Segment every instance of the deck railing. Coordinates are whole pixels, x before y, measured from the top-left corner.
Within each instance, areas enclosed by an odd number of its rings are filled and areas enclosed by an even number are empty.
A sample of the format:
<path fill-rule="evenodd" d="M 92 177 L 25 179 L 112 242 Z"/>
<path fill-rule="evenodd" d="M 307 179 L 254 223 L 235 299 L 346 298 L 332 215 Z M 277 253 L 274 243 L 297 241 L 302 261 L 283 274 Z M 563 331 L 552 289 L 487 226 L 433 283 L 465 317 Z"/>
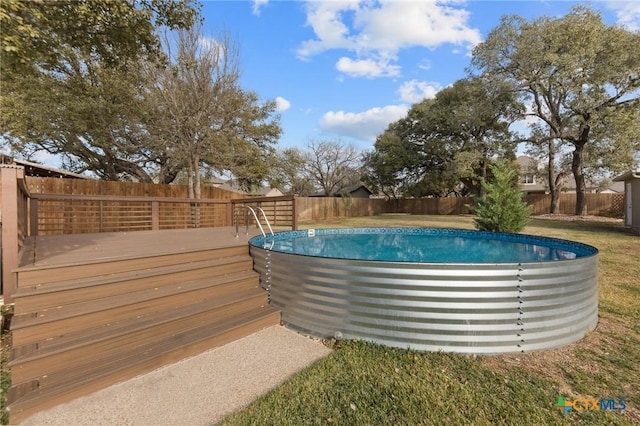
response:
<path fill-rule="evenodd" d="M 1 279 L 2 295 L 5 303 L 11 303 L 14 279 L 12 270 L 19 265 L 19 254 L 24 244 L 24 240 L 28 235 L 30 220 L 28 205 L 30 194 L 24 182 L 24 168 L 20 166 L 6 165 L 0 165 L 0 226 L 1 230 L 0 249 L 2 261 L 1 272 Z"/>
<path fill-rule="evenodd" d="M 256 197 L 231 200 L 232 206 L 232 211 L 235 212 L 238 208 L 247 206 L 260 208 L 264 211 L 265 215 L 272 227 L 283 226 L 291 227 L 291 229 L 296 230 L 298 226 L 297 210 L 296 205 L 296 197 L 292 196 L 279 196 L 277 197 Z"/>
<path fill-rule="evenodd" d="M 51 235 L 130 231 L 199 228 L 233 226 L 233 213 L 239 206 L 255 206 L 263 208 L 270 222 L 279 225 L 287 225 L 295 227 L 293 196 L 234 199 L 230 200 L 218 199 L 184 199 L 153 197 L 96 196 L 57 194 L 32 194 L 30 200 L 31 221 L 29 235 Z"/>
<path fill-rule="evenodd" d="M 207 200 L 146 197 L 97 196 L 54 194 L 31 194 L 31 214 L 34 219 L 31 224 L 30 235 L 53 235 L 129 231 L 175 229 L 224 226 L 228 226 L 231 206 L 230 200 Z"/>
<path fill-rule="evenodd" d="M 11 303 L 11 295 L 14 285 L 13 270 L 19 266 L 19 256 L 26 237 L 32 236 L 152 230 L 222 227 L 233 227 L 234 210 L 243 206 L 259 207 L 264 210 L 266 216 L 273 226 L 297 228 L 294 196 L 227 199 L 200 199 L 157 197 L 86 195 L 29 193 L 24 181 L 24 169 L 19 166 L 2 165 L 0 194 L 2 203 L 0 211 L 2 266 L 2 292 L 5 303 Z"/>

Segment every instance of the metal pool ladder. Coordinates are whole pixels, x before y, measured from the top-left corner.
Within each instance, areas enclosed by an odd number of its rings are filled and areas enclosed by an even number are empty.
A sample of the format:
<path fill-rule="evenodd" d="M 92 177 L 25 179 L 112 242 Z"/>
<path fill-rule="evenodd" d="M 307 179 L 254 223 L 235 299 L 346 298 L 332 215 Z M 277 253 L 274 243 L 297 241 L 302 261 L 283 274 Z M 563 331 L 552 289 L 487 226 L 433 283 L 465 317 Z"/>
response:
<path fill-rule="evenodd" d="M 268 244 L 267 239 L 267 235 L 259 219 L 259 214 L 261 214 L 265 221 L 265 223 L 271 236 L 271 243 L 269 248 L 273 247 L 275 240 L 275 236 L 271 226 L 266 215 L 264 211 L 261 207 L 242 206 L 236 210 L 235 216 L 236 234 L 236 238 L 239 237 L 239 227 L 238 216 L 241 211 L 245 210 L 245 224 L 246 226 L 245 235 L 249 235 L 249 215 L 251 214 L 254 218 L 258 227 L 260 230 L 264 239 L 264 246 L 266 249 Z M 256 212 L 257 209 L 258 215 Z"/>

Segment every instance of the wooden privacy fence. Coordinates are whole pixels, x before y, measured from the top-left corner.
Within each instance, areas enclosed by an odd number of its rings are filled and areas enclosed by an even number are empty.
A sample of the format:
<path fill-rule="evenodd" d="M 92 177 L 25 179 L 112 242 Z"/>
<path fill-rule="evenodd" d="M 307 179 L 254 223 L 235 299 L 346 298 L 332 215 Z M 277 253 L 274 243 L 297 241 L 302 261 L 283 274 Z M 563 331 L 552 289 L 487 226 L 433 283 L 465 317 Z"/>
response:
<path fill-rule="evenodd" d="M 338 197 L 296 197 L 296 213 L 299 221 L 305 221 L 322 220 L 341 217 L 371 216 L 381 214 L 398 213 L 434 215 L 452 215 L 471 214 L 468 206 L 474 204 L 473 198 L 467 197 L 423 198 L 390 200 L 382 199 L 360 199 L 354 198 L 348 201 Z M 587 206 L 589 215 L 603 216 L 621 218 L 623 214 L 624 194 L 586 194 Z M 524 197 L 525 202 L 532 206 L 532 215 L 549 214 L 551 202 L 549 195 L 528 195 Z M 557 213 L 573 215 L 575 211 L 576 194 L 563 193 L 560 199 L 560 209 Z"/>
<path fill-rule="evenodd" d="M 92 180 L 32 177 L 25 177 L 25 183 L 31 193 L 55 194 L 84 195 L 118 197 L 151 197 L 189 199 L 188 186 L 175 184 L 160 184 L 125 182 L 119 182 Z M 203 186 L 201 190 L 201 199 L 232 199 L 243 198 L 241 194 L 210 186 Z"/>
<path fill-rule="evenodd" d="M 590 194 L 586 194 L 587 212 L 588 215 L 622 218 L 624 214 L 624 194 Z M 540 215 L 549 213 L 551 203 L 550 196 L 546 194 L 530 194 L 525 197 L 525 201 L 532 206 L 532 215 Z M 573 193 L 563 193 L 560 197 L 559 213 L 572 215 L 575 214 L 575 209 L 577 194 Z"/>

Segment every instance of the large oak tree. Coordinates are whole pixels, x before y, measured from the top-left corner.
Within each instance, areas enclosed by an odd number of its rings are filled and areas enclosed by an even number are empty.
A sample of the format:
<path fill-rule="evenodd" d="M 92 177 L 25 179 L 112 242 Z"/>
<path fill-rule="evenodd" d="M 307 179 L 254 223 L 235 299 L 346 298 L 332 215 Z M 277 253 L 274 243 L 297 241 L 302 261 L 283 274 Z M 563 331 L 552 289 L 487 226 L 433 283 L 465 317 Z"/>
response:
<path fill-rule="evenodd" d="M 66 63 L 69 49 L 75 50 L 81 57 L 90 57 L 106 66 L 115 67 L 125 65 L 129 60 L 142 56 L 161 56 L 160 43 L 156 34 L 157 27 L 166 27 L 174 29 L 191 27 L 199 15 L 194 0 L 75 0 L 71 1 L 17 0 L 3 0 L 0 4 L 0 39 L 3 45 L 0 51 L 3 79 L 26 73 L 39 73 L 57 70 L 60 65 Z"/>
<path fill-rule="evenodd" d="M 521 106 L 515 101 L 509 84 L 489 84 L 480 78 L 458 80 L 452 86 L 438 92 L 435 99 L 427 99 L 411 107 L 406 117 L 392 123 L 376 142 L 374 152 L 367 156 L 368 181 L 373 181 L 377 178 L 391 191 L 413 196 L 446 196 L 452 194 L 480 194 L 482 181 L 487 175 L 487 168 L 494 157 L 512 158 L 515 147 L 514 137 L 510 129 L 511 123 L 521 116 Z"/>
<path fill-rule="evenodd" d="M 522 100 L 528 103 L 530 114 L 541 120 L 549 128 L 544 137 L 537 139 L 539 143 L 561 139 L 573 146 L 571 170 L 576 180 L 577 201 L 575 211 L 576 215 L 583 215 L 587 213 L 585 171 L 606 167 L 616 171 L 631 166 L 640 141 L 640 34 L 604 24 L 599 14 L 584 6 L 576 6 L 565 17 L 543 17 L 529 22 L 517 16 L 506 17 L 473 52 L 473 65 L 487 78 L 494 78 L 497 82 L 507 81 L 517 87 Z"/>
<path fill-rule="evenodd" d="M 52 2 L 7 0 L 0 3 L 0 12 L 2 47 L 0 51 L 0 76 L 2 88 L 0 92 L 0 128 L 3 138 L 13 150 L 24 152 L 42 150 L 60 156 L 65 167 L 76 172 L 90 171 L 104 179 L 113 180 L 128 178 L 149 182 L 155 177 L 148 170 L 159 169 L 163 183 L 175 176 L 175 171 L 165 171 L 169 160 L 154 155 L 146 146 L 147 133 L 143 125 L 150 110 L 138 92 L 144 82 L 136 64 L 141 58 L 161 61 L 163 54 L 156 31 L 160 27 L 189 28 L 197 18 L 197 11 L 191 0 L 88 0 Z"/>

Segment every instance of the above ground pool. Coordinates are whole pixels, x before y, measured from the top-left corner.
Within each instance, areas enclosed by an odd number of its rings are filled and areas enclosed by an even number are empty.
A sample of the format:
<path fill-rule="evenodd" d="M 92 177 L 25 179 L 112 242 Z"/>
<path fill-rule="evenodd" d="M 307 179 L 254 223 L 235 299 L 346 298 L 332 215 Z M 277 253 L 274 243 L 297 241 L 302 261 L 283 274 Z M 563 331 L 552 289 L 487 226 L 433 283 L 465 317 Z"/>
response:
<path fill-rule="evenodd" d="M 496 353 L 523 352 L 553 348 L 576 341 L 595 328 L 598 314 L 597 249 L 581 243 L 537 236 L 447 229 L 410 228 L 357 228 L 353 229 L 326 229 L 282 232 L 250 239 L 254 269 L 260 273 L 262 286 L 269 291 L 272 305 L 282 311 L 282 319 L 285 324 L 304 333 L 323 338 L 361 339 L 391 346 L 430 351 L 448 351 L 464 353 Z"/>

